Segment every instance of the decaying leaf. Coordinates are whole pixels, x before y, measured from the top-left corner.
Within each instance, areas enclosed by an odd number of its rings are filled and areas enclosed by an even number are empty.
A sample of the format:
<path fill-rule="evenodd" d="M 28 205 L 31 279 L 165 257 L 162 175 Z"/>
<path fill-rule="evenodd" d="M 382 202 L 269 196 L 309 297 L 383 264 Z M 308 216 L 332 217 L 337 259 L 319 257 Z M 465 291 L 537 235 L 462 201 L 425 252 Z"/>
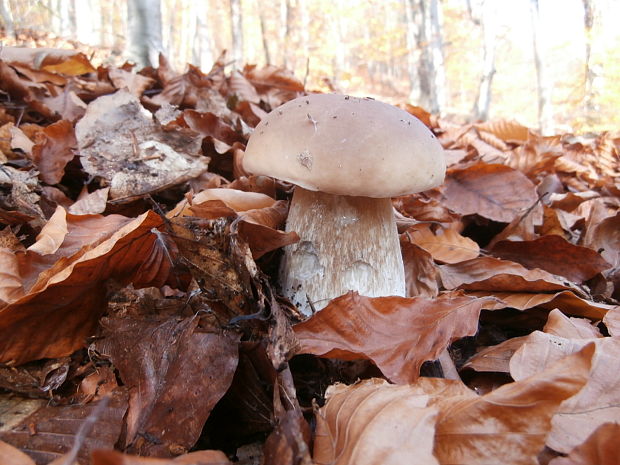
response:
<path fill-rule="evenodd" d="M 559 457 L 550 461 L 548 465 L 589 465 L 593 464 L 602 465 L 616 465 L 620 456 L 620 441 L 617 440 L 620 435 L 620 424 L 616 423 L 605 423 L 597 428 L 582 444 L 576 447 L 569 453 L 567 457 Z"/>

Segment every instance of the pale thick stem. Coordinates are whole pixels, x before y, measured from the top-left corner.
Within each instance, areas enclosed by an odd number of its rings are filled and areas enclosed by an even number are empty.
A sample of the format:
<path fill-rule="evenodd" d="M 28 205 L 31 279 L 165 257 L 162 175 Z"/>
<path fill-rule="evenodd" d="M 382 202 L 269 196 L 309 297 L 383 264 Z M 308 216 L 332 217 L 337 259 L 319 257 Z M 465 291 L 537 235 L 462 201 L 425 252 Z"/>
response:
<path fill-rule="evenodd" d="M 329 301 L 352 290 L 366 296 L 374 297 L 394 295 L 405 296 L 405 278 L 401 252 L 391 200 L 361 197 L 338 196 L 296 187 L 290 207 L 286 230 L 298 232 L 301 240 L 297 243 L 286 247 L 280 270 L 280 280 L 283 294 L 290 298 L 305 315 L 312 314 L 312 308 L 319 310 L 326 306 Z"/>

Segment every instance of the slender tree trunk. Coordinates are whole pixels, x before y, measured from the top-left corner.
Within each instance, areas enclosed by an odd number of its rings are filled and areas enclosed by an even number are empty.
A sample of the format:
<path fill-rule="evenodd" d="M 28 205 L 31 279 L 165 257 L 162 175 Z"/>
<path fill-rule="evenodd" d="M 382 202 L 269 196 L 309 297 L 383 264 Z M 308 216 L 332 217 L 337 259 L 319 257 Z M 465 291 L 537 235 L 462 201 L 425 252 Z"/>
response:
<path fill-rule="evenodd" d="M 551 86 L 546 73 L 544 62 L 544 45 L 542 39 L 541 32 L 542 28 L 539 15 L 539 5 L 538 0 L 530 0 L 530 7 L 532 22 L 532 33 L 534 58 L 537 76 L 538 110 L 538 117 L 541 134 L 548 135 L 550 132 L 553 124 L 553 120 L 552 116 L 553 112 L 551 100 Z"/>
<path fill-rule="evenodd" d="M 163 51 L 162 40 L 160 0 L 128 0 L 128 56 L 141 67 L 148 66 L 157 66 L 159 61 L 158 57 L 159 53 Z"/>
<path fill-rule="evenodd" d="M 262 43 L 265 61 L 267 65 L 272 63 L 272 59 L 270 51 L 269 42 L 267 31 L 266 8 L 262 0 L 256 0 L 256 7 L 258 11 L 259 20 Z"/>
<path fill-rule="evenodd" d="M 596 77 L 596 73 L 593 69 L 591 61 L 592 49 L 592 30 L 594 21 L 593 0 L 582 0 L 584 11 L 584 86 L 584 113 L 587 119 L 591 119 L 594 112 L 594 88 L 593 84 Z"/>
<path fill-rule="evenodd" d="M 232 53 L 234 62 L 233 66 L 236 68 L 240 68 L 244 60 L 243 51 L 243 28 L 241 6 L 241 0 L 230 0 L 230 13 L 231 27 L 232 49 Z"/>
<path fill-rule="evenodd" d="M 409 58 L 409 72 L 412 79 L 411 93 L 413 100 L 433 113 L 441 113 L 445 99 L 445 71 L 443 55 L 443 46 L 440 4 L 438 0 L 405 0 L 410 3 L 406 7 L 408 38 L 413 34 L 419 55 L 415 61 L 415 66 L 417 73 L 414 73 L 413 56 Z M 412 49 L 408 53 L 413 53 Z"/>
<path fill-rule="evenodd" d="M 307 0 L 297 0 L 298 13 L 298 17 L 300 21 L 299 28 L 300 32 L 301 48 L 303 62 L 306 64 L 306 76 L 308 73 L 308 65 L 310 57 L 310 51 L 309 53 L 310 43 L 309 18 Z M 297 69 L 298 65 L 297 60 L 293 64 L 293 69 Z"/>
<path fill-rule="evenodd" d="M 289 44 L 293 12 L 290 4 L 290 0 L 280 0 L 280 18 L 279 37 L 280 47 L 282 51 L 281 62 L 282 67 L 287 68 L 288 62 Z"/>
<path fill-rule="evenodd" d="M 8 4 L 7 6 L 6 0 L 0 0 L 0 16 L 2 19 L 4 28 L 7 36 L 14 36 L 15 34 L 13 19 L 11 10 Z"/>
<path fill-rule="evenodd" d="M 494 0 L 483 0 L 482 7 L 481 16 L 479 24 L 482 30 L 483 38 L 483 57 L 482 72 L 479 85 L 477 97 L 473 113 L 476 120 L 488 120 L 492 94 L 492 82 L 495 72 L 495 56 L 497 33 L 497 2 Z"/>
<path fill-rule="evenodd" d="M 195 36 L 193 42 L 192 54 L 193 62 L 203 70 L 208 71 L 214 63 L 211 42 L 211 36 L 208 19 L 208 2 L 204 1 L 196 2 L 196 25 Z"/>

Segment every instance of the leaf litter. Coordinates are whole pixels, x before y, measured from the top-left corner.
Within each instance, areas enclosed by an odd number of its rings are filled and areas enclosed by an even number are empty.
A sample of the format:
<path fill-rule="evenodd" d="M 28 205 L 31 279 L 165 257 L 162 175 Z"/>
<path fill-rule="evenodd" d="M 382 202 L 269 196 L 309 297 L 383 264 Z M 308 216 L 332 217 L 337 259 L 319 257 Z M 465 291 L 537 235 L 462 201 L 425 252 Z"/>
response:
<path fill-rule="evenodd" d="M 244 171 L 241 162 L 247 138 L 263 116 L 284 102 L 310 91 L 287 69 L 249 65 L 230 73 L 223 55 L 208 73 L 190 65 L 184 73 L 173 71 L 163 56 L 157 69 L 134 70 L 132 66 L 93 68 L 83 54 L 65 50 L 3 48 L 0 54 L 0 382 L 0 455 L 4 462 L 22 464 L 210 464 L 547 463 L 615 463 L 619 399 L 620 264 L 620 137 L 611 133 L 544 137 L 512 120 L 458 125 L 409 104 L 401 106 L 428 125 L 446 149 L 448 171 L 445 184 L 429 191 L 393 199 L 406 271 L 407 297 L 371 298 L 352 293 L 334 299 L 325 309 L 305 320 L 291 303 L 280 296 L 277 281 L 281 248 L 298 241 L 297 233 L 283 231 L 292 186 Z M 445 380 L 436 361 L 447 348 L 460 373 L 459 380 Z"/>

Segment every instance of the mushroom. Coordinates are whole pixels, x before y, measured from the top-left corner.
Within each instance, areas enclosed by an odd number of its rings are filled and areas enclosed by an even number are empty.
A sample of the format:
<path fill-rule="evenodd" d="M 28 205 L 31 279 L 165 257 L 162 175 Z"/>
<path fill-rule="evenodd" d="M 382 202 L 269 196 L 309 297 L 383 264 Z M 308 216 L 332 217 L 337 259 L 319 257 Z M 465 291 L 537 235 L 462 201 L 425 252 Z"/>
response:
<path fill-rule="evenodd" d="M 370 297 L 395 295 L 405 296 L 405 274 L 391 198 L 425 190 L 442 184 L 445 173 L 443 149 L 431 131 L 415 117 L 397 107 L 368 98 L 359 98 L 336 94 L 314 94 L 291 100 L 269 113 L 256 127 L 248 142 L 243 161 L 244 169 L 255 174 L 267 175 L 296 184 L 285 229 L 299 233 L 300 241 L 285 248 L 279 278 L 282 291 L 306 315 L 323 308 L 332 299 L 353 290 Z"/>

